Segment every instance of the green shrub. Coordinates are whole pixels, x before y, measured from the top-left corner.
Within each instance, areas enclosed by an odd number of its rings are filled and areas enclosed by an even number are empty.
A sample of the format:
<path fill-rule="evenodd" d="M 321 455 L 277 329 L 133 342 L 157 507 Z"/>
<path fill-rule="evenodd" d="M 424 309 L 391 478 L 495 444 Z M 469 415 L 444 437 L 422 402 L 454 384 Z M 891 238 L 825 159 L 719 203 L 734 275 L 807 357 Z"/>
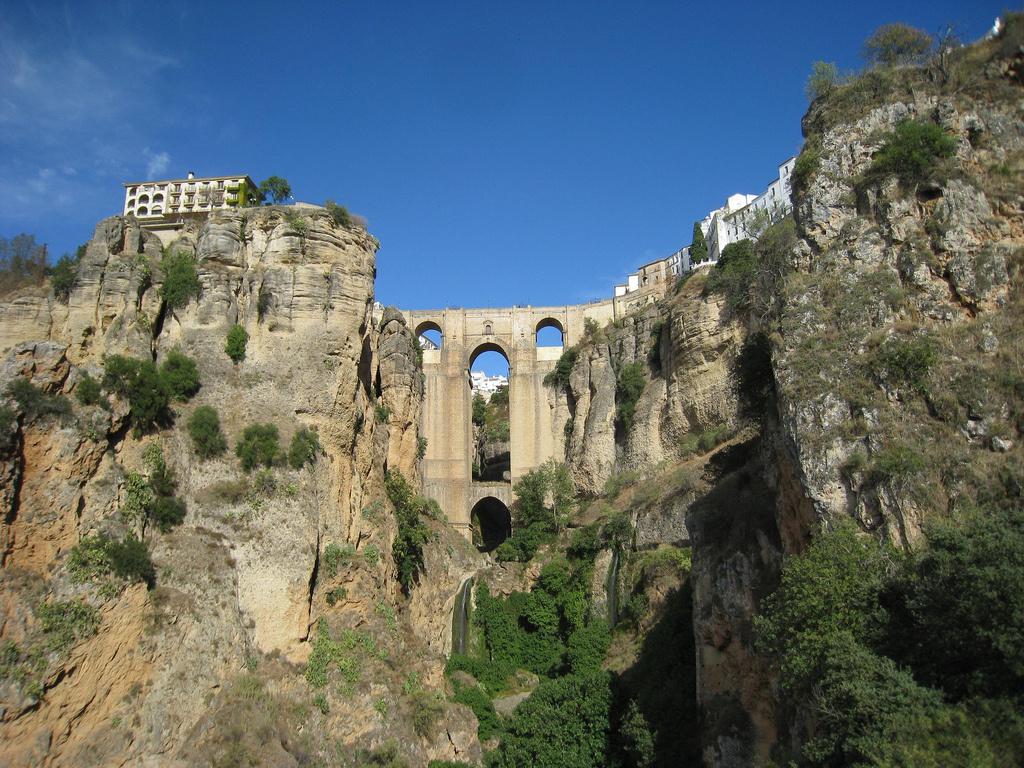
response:
<path fill-rule="evenodd" d="M 171 418 L 169 389 L 152 360 L 137 360 L 112 354 L 105 359 L 103 385 L 107 390 L 129 400 L 131 420 L 134 434 L 137 438 L 157 424 L 169 422 Z"/>
<path fill-rule="evenodd" d="M 199 297 L 202 287 L 198 276 L 195 257 L 183 251 L 179 251 L 164 257 L 162 265 L 165 274 L 160 293 L 166 304 L 172 310 L 180 309 L 186 307 L 192 299 Z"/>
<path fill-rule="evenodd" d="M 183 354 L 175 347 L 168 354 L 160 369 L 160 376 L 167 389 L 169 396 L 179 402 L 186 402 L 197 393 L 200 387 L 200 381 L 196 362 Z"/>
<path fill-rule="evenodd" d="M 478 721 L 478 737 L 481 742 L 485 742 L 494 736 L 501 734 L 502 729 L 500 720 L 495 710 L 491 699 L 483 688 L 474 686 L 455 685 L 456 690 L 452 701 L 471 707 Z"/>
<path fill-rule="evenodd" d="M 111 539 L 105 546 L 112 571 L 118 577 L 130 582 L 135 581 L 141 581 L 152 587 L 155 583 L 156 574 L 146 543 L 129 534 L 122 543 Z"/>
<path fill-rule="evenodd" d="M 288 453 L 288 460 L 291 467 L 295 469 L 300 469 L 307 464 L 315 464 L 318 454 L 323 451 L 316 432 L 302 428 L 294 435 Z"/>
<path fill-rule="evenodd" d="M 605 496 L 611 500 L 615 500 L 623 488 L 635 484 L 639 479 L 639 474 L 634 470 L 627 470 L 622 472 L 611 475 L 605 483 L 603 488 Z"/>
<path fill-rule="evenodd" d="M 376 566 L 379 559 L 380 553 L 376 546 L 370 544 L 363 548 L 363 556 L 365 561 L 371 566 Z"/>
<path fill-rule="evenodd" d="M 409 700 L 410 712 L 415 732 L 422 737 L 433 739 L 437 722 L 445 713 L 445 707 L 435 694 L 421 689 L 412 694 Z"/>
<path fill-rule="evenodd" d="M 223 454 L 227 449 L 228 445 L 227 440 L 221 429 L 218 414 L 215 408 L 208 405 L 204 405 L 197 408 L 190 417 L 188 423 L 188 428 L 197 456 L 202 459 L 209 459 Z"/>
<path fill-rule="evenodd" d="M 83 405 L 87 406 L 96 405 L 100 405 L 105 408 L 109 408 L 109 403 L 102 397 L 100 383 L 87 374 L 84 375 L 75 388 L 75 395 L 77 400 Z"/>
<path fill-rule="evenodd" d="M 62 303 L 67 304 L 71 294 L 78 283 L 78 269 L 79 261 L 65 252 L 50 270 L 50 285 L 54 296 Z"/>
<path fill-rule="evenodd" d="M 540 546 L 553 540 L 554 536 L 545 524 L 538 522 L 523 528 L 516 528 L 511 535 L 494 550 L 495 556 L 499 561 L 528 562 L 533 558 Z"/>
<path fill-rule="evenodd" d="M 502 768 L 532 768 L 536 766 L 562 766 L 566 768 L 589 768 L 606 765 L 610 742 L 611 689 L 608 673 L 598 672 L 587 675 L 571 675 L 553 680 L 545 680 L 513 713 L 500 746 L 496 765 Z"/>
<path fill-rule="evenodd" d="M 602 548 L 602 543 L 599 524 L 595 523 L 577 529 L 573 532 L 567 554 L 578 559 L 592 559 L 597 552 Z"/>
<path fill-rule="evenodd" d="M 904 338 L 895 336 L 888 339 L 877 352 L 870 369 L 880 383 L 885 383 L 905 386 L 918 393 L 925 394 L 925 379 L 929 371 L 939 360 L 935 342 L 928 336 L 919 336 Z"/>
<path fill-rule="evenodd" d="M 956 149 L 956 141 L 954 137 L 938 125 L 925 123 L 905 118 L 897 124 L 875 156 L 870 171 L 875 174 L 895 174 L 903 185 L 908 187 L 924 179 L 939 159 L 952 157 Z"/>
<path fill-rule="evenodd" d="M 36 609 L 36 614 L 40 622 L 40 627 L 45 636 L 48 647 L 55 651 L 65 651 L 76 642 L 96 633 L 100 620 L 97 609 L 83 602 L 75 601 L 41 602 Z"/>
<path fill-rule="evenodd" d="M 556 364 L 554 369 L 547 374 L 543 379 L 543 383 L 549 387 L 568 389 L 570 376 L 578 355 L 578 350 L 574 347 L 569 347 L 564 350 Z"/>
<path fill-rule="evenodd" d="M 381 423 L 386 423 L 390 417 L 392 412 L 388 406 L 379 403 L 375 408 L 375 412 L 376 420 Z"/>
<path fill-rule="evenodd" d="M 277 427 L 272 424 L 254 424 L 246 428 L 236 445 L 236 454 L 241 460 L 243 470 L 248 473 L 261 464 L 268 468 L 272 466 L 279 453 L 278 432 Z"/>
<path fill-rule="evenodd" d="M 510 437 L 510 421 L 503 419 L 495 422 L 486 429 L 486 436 L 489 441 L 498 442 L 507 442 Z"/>
<path fill-rule="evenodd" d="M 342 546 L 332 542 L 325 547 L 323 555 L 325 567 L 328 577 L 332 578 L 337 575 L 339 566 L 348 564 L 351 558 L 355 553 L 355 548 L 349 544 Z"/>
<path fill-rule="evenodd" d="M 805 87 L 805 94 L 809 102 L 813 102 L 819 98 L 829 96 L 841 82 L 839 71 L 835 64 L 831 62 L 815 61 L 812 66 L 812 74 L 808 77 Z"/>
<path fill-rule="evenodd" d="M 228 332 L 225 352 L 235 364 L 242 362 L 246 356 L 246 348 L 249 335 L 242 326 L 236 324 Z"/>
<path fill-rule="evenodd" d="M 24 413 L 27 420 L 31 421 L 44 416 L 54 416 L 60 418 L 66 418 L 72 415 L 71 403 L 61 394 L 49 395 L 43 390 L 30 382 L 27 378 L 17 377 L 9 382 L 4 392 L 6 396 L 14 400 Z"/>
<path fill-rule="evenodd" d="M 161 532 L 167 532 L 176 526 L 182 523 L 187 514 L 187 507 L 183 499 L 171 497 L 160 497 L 156 500 L 151 517 Z"/>
<path fill-rule="evenodd" d="M 335 226 L 343 227 L 347 229 L 351 229 L 353 225 L 353 220 L 351 215 L 345 206 L 339 206 L 333 199 L 329 199 L 325 202 L 324 206 L 330 215 Z"/>
<path fill-rule="evenodd" d="M 876 30 L 863 44 L 860 55 L 868 64 L 890 67 L 925 63 L 935 42 L 933 37 L 925 31 L 898 22 L 884 25 Z"/>
<path fill-rule="evenodd" d="M 704 288 L 704 295 L 716 292 L 726 295 L 727 305 L 734 311 L 741 311 L 749 305 L 749 291 L 757 272 L 757 262 L 754 252 L 754 241 L 748 238 L 729 244 L 724 248 L 718 261 L 709 271 L 705 279 Z"/>
<path fill-rule="evenodd" d="M 611 542 L 616 547 L 627 544 L 631 541 L 633 535 L 634 529 L 629 516 L 626 512 L 618 512 L 613 515 L 609 521 L 602 529 L 602 537 Z"/>
<path fill-rule="evenodd" d="M 616 416 L 622 435 L 628 434 L 631 429 L 633 416 L 637 402 L 645 389 L 647 382 L 644 376 L 643 363 L 639 361 L 621 366 L 616 378 Z"/>
<path fill-rule="evenodd" d="M 427 450 L 428 444 L 428 438 L 421 436 L 417 436 L 417 459 L 422 460 L 425 456 Z"/>
<path fill-rule="evenodd" d="M 395 509 L 398 525 L 398 532 L 392 546 L 392 555 L 398 571 L 398 578 L 404 592 L 408 593 L 423 566 L 423 546 L 430 540 L 430 530 L 420 517 L 424 509 L 426 500 L 414 495 L 412 488 L 399 471 L 389 470 L 385 475 L 385 486 L 388 497 Z"/>

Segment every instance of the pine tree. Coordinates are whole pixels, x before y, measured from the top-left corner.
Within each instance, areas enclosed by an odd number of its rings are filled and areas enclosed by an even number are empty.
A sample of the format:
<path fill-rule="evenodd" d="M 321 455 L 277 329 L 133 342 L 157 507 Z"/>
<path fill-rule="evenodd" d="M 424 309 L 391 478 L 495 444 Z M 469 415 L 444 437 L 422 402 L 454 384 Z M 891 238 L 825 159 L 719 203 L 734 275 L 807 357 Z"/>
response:
<path fill-rule="evenodd" d="M 700 264 L 708 259 L 707 243 L 699 222 L 695 222 L 693 232 L 693 239 L 690 251 L 690 256 L 691 264 Z"/>

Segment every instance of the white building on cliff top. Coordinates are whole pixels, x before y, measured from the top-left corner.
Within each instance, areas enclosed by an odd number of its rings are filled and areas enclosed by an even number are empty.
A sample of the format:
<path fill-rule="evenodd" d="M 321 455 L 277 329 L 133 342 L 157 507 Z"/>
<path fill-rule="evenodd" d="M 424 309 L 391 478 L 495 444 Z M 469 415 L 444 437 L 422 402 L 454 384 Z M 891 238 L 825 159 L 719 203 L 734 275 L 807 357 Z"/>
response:
<path fill-rule="evenodd" d="M 250 204 L 251 197 L 257 193 L 258 187 L 248 175 L 196 178 L 191 174 L 185 179 L 125 183 L 124 215 L 135 215 L 145 225 L 151 222 L 181 221 L 217 210 L 229 209 Z"/>

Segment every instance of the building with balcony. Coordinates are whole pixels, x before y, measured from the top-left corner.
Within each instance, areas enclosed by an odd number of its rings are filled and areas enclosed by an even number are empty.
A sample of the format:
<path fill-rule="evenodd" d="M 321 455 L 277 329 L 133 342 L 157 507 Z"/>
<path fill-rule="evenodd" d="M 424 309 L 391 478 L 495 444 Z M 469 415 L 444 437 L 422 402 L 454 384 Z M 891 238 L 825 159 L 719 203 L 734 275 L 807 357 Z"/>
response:
<path fill-rule="evenodd" d="M 248 205 L 257 194 L 258 187 L 248 175 L 200 178 L 195 178 L 191 172 L 187 179 L 125 183 L 124 215 L 133 215 L 140 219 L 143 225 L 182 222 L 186 219 L 204 215 L 216 210 L 223 210 Z"/>

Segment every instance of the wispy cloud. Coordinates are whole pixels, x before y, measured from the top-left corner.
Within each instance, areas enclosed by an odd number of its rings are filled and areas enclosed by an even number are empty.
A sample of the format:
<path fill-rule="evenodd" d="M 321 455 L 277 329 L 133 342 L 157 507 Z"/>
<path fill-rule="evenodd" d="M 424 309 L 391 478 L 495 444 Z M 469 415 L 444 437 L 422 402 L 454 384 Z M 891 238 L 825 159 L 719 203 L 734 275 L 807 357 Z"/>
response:
<path fill-rule="evenodd" d="M 140 45 L 121 22 L 130 12 L 105 16 L 85 6 L 66 4 L 64 14 L 41 13 L 29 3 L 0 19 L 0 230 L 14 226 L 41 227 L 49 216 L 105 216 L 124 179 L 143 175 L 158 176 L 168 171 L 171 160 L 169 152 L 153 148 L 170 116 L 159 94 L 167 69 L 179 66 L 174 56 L 165 54 L 160 43 Z M 84 212 L 90 203 L 97 203 L 96 209 Z"/>
<path fill-rule="evenodd" d="M 148 179 L 156 179 L 166 171 L 170 163 L 170 157 L 167 152 L 151 153 L 147 147 L 143 152 L 148 158 L 148 163 L 146 173 Z"/>

